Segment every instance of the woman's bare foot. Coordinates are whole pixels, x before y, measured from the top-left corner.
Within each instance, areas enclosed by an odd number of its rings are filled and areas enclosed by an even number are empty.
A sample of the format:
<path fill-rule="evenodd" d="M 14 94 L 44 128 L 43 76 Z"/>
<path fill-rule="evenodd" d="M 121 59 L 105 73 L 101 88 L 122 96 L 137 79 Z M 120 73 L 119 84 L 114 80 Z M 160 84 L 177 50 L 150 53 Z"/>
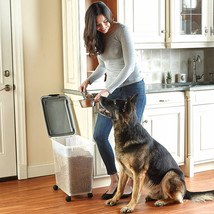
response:
<path fill-rule="evenodd" d="M 116 192 L 116 191 L 118 184 L 119 177 L 117 173 L 116 173 L 112 175 L 110 175 L 111 181 L 108 191 L 102 195 L 102 199 L 106 200 L 112 198 L 113 198 L 113 197 Z"/>
<path fill-rule="evenodd" d="M 133 184 L 133 180 L 130 178 L 129 178 L 125 187 L 123 195 L 124 194 L 126 195 L 132 193 Z"/>
<path fill-rule="evenodd" d="M 110 175 L 111 181 L 108 191 L 105 193 L 109 194 L 113 194 L 113 193 L 117 187 L 118 185 L 119 177 L 117 173 L 116 173 L 112 175 Z M 133 180 L 130 178 L 129 178 L 125 187 L 124 194 L 130 194 L 132 191 L 133 184 Z"/>
<path fill-rule="evenodd" d="M 113 197 L 116 192 L 116 189 L 118 185 L 119 177 L 117 173 L 116 173 L 112 175 L 110 175 L 111 180 L 110 185 L 106 193 L 105 192 L 102 196 L 103 199 L 109 199 Z M 133 180 L 130 178 L 129 178 L 126 185 L 123 195 L 121 198 L 126 198 L 130 196 L 131 196 L 132 192 Z"/>
<path fill-rule="evenodd" d="M 118 185 L 119 177 L 117 173 L 116 173 L 112 175 L 110 175 L 111 183 L 110 181 L 110 185 L 108 191 L 107 190 L 106 194 L 113 194 L 113 193 L 117 187 Z"/>

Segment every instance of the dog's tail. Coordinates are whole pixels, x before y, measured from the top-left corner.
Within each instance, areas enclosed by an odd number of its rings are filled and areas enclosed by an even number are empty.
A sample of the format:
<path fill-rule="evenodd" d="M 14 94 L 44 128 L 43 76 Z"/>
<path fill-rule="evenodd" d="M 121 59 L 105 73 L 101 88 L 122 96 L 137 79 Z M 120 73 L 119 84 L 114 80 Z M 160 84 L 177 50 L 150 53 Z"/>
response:
<path fill-rule="evenodd" d="M 214 200 L 214 190 L 210 191 L 196 192 L 191 192 L 187 190 L 186 191 L 184 198 L 185 199 L 190 200 L 195 202 L 199 202 L 210 201 Z"/>

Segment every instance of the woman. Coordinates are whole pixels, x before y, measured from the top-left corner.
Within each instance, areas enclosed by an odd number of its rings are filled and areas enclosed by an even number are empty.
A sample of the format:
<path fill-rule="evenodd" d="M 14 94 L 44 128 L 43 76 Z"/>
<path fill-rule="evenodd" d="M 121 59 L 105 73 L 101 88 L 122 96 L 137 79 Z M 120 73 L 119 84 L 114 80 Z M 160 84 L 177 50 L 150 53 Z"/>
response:
<path fill-rule="evenodd" d="M 113 21 L 112 13 L 108 7 L 102 2 L 95 2 L 90 6 L 86 12 L 85 19 L 84 41 L 88 52 L 92 55 L 96 55 L 99 63 L 94 73 L 80 85 L 79 90 L 81 92 L 86 91 L 88 84 L 91 84 L 103 75 L 107 74 L 106 87 L 95 96 L 95 101 L 99 101 L 100 96 L 108 97 L 112 99 L 119 98 L 125 99 L 138 93 L 137 108 L 136 110 L 139 121 L 141 121 L 146 102 L 145 90 L 144 83 L 140 75 L 139 69 L 135 61 L 135 56 L 134 49 L 130 34 L 126 26 L 122 24 Z M 102 199 L 108 199 L 113 197 L 116 191 L 118 180 L 118 175 L 116 170 L 114 153 L 108 140 L 109 134 L 113 125 L 111 119 L 110 119 L 99 114 L 95 126 L 94 137 L 101 156 L 107 169 L 107 173 L 110 175 L 111 181 L 108 191 L 102 195 Z M 130 179 L 127 184 L 122 199 L 130 196 L 132 192 L 132 183 Z"/>

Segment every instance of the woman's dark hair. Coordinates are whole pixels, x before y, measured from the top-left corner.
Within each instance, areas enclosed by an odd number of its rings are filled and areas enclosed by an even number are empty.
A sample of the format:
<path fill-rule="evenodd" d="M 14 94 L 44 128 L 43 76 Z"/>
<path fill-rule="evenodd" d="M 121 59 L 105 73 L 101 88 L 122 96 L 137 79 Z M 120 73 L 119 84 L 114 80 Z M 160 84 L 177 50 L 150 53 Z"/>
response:
<path fill-rule="evenodd" d="M 103 34 L 98 31 L 97 30 L 96 21 L 96 17 L 102 14 L 102 16 L 103 14 L 111 25 L 113 22 L 113 18 L 111 10 L 108 8 L 106 4 L 100 1 L 99 2 L 95 2 L 92 4 L 90 6 L 86 12 L 85 17 L 85 22 L 84 39 L 87 51 L 91 55 L 96 55 L 100 54 L 104 52 L 105 45 L 104 38 Z"/>

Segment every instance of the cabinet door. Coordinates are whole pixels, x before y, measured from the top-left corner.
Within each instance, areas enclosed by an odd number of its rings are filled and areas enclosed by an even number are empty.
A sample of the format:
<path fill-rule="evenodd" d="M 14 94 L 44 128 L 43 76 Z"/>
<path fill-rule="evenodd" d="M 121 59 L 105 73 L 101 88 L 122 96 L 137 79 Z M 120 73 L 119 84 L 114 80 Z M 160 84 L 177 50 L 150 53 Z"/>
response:
<path fill-rule="evenodd" d="M 86 52 L 83 39 L 84 24 L 85 10 L 85 0 L 62 0 L 62 14 L 63 36 L 63 56 L 64 84 L 64 88 L 68 89 L 72 89 L 76 90 L 83 81 L 87 78 L 86 65 Z"/>
<path fill-rule="evenodd" d="M 95 152 L 96 154 L 96 158 L 95 156 L 96 164 L 95 162 L 96 166 L 96 176 L 108 175 L 107 174 L 107 173 L 105 165 L 100 155 L 97 145 L 96 146 Z M 113 127 L 112 129 L 109 136 L 109 141 L 112 147 L 113 151 L 114 151 L 115 145 L 114 136 L 114 132 Z M 117 163 L 115 159 L 116 165 L 117 169 L 118 168 Z"/>
<path fill-rule="evenodd" d="M 118 0 L 118 21 L 125 24 L 130 28 L 133 33 L 134 41 L 136 48 L 161 48 L 165 47 L 165 0 L 126 0 Z"/>
<path fill-rule="evenodd" d="M 172 43 L 170 47 L 176 47 L 176 42 L 179 47 L 205 47 L 209 45 L 207 42 L 210 41 L 210 24 L 209 17 L 210 19 L 209 7 L 210 1 L 208 0 L 203 1 L 199 0 L 171 0 L 169 5 L 170 15 L 170 22 L 168 19 L 168 23 L 169 27 L 168 30 L 170 31 L 169 38 L 168 38 Z"/>
<path fill-rule="evenodd" d="M 152 109 L 146 109 L 144 114 L 143 125 L 153 138 L 165 147 L 171 154 L 178 164 L 183 164 L 184 162 L 184 106 L 180 106 L 182 107 L 176 107 Z"/>
<path fill-rule="evenodd" d="M 210 104 L 208 105 L 203 105 L 193 106 L 192 111 L 193 109 L 193 119 L 192 123 L 193 127 L 192 135 L 194 151 L 194 157 L 195 163 L 205 162 L 209 161 L 214 160 L 214 140 L 213 136 L 214 118 L 214 104 Z"/>

